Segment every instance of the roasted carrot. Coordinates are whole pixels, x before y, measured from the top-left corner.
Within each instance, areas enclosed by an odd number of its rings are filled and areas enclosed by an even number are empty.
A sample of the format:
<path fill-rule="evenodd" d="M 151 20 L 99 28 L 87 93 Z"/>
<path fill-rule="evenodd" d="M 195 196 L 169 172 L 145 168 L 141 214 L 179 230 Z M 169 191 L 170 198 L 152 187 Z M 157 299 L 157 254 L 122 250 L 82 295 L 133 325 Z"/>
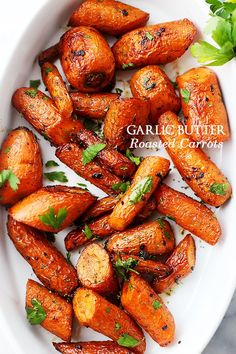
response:
<path fill-rule="evenodd" d="M 81 223 L 85 222 L 83 223 L 89 222 L 106 214 L 107 214 L 113 210 L 119 199 L 119 197 L 113 196 L 108 196 L 97 200 L 82 216 L 79 220 L 80 221 L 81 219 Z"/>
<path fill-rule="evenodd" d="M 142 331 L 128 315 L 122 310 L 105 299 L 100 295 L 89 289 L 81 288 L 76 291 L 73 301 L 73 308 L 76 316 L 80 324 L 91 328 L 98 332 L 103 334 L 120 344 L 122 343 L 124 339 L 128 336 L 132 337 L 132 341 L 134 344 L 131 349 L 136 353 L 143 353 L 146 347 L 145 338 Z"/>
<path fill-rule="evenodd" d="M 86 224 L 76 229 L 69 232 L 65 239 L 65 246 L 68 251 L 74 250 L 75 249 L 96 239 L 102 239 L 113 234 L 114 233 L 114 229 L 112 229 L 108 222 L 109 215 L 105 215 L 96 220 L 91 222 L 87 225 L 87 229 L 89 230 L 89 237 L 87 234 L 87 237 L 85 232 L 86 228 Z"/>
<path fill-rule="evenodd" d="M 139 98 L 145 97 L 150 99 L 151 109 L 150 122 L 153 124 L 157 124 L 158 117 L 167 111 L 179 112 L 181 106 L 179 98 L 176 93 L 173 85 L 164 71 L 159 67 L 155 65 L 151 65 L 141 69 L 134 74 L 131 80 L 130 85 L 133 96 Z"/>
<path fill-rule="evenodd" d="M 67 227 L 93 203 L 97 199 L 86 191 L 82 189 L 74 187 L 67 187 L 58 185 L 58 186 L 43 187 L 16 204 L 9 209 L 9 214 L 16 220 L 24 223 L 37 229 L 49 232 L 57 232 Z"/>
<path fill-rule="evenodd" d="M 47 239 L 44 233 L 18 222 L 9 216 L 7 227 L 9 236 L 18 251 L 31 266 L 34 272 L 39 279 L 48 289 L 56 292 L 63 296 L 71 294 L 78 286 L 78 279 L 75 268 L 68 263 L 64 257 Z"/>
<path fill-rule="evenodd" d="M 164 292 L 170 288 L 181 278 L 185 277 L 194 270 L 195 263 L 196 259 L 195 250 L 195 243 L 191 235 L 189 234 L 180 242 L 166 262 L 167 265 L 170 266 L 173 271 L 168 277 L 161 279 L 156 279 L 153 283 L 153 287 L 156 292 L 160 293 Z"/>
<path fill-rule="evenodd" d="M 103 247 L 98 244 L 94 243 L 89 245 L 84 249 L 79 258 L 77 264 L 77 271 L 78 277 L 82 285 L 83 286 L 89 289 L 91 289 L 100 294 L 105 296 L 108 295 L 113 294 L 117 291 L 118 287 L 118 283 L 110 260 L 109 255 Z"/>
<path fill-rule="evenodd" d="M 42 92 L 33 88 L 28 88 L 24 87 L 16 90 L 12 98 L 12 103 L 19 113 L 21 113 L 28 122 L 41 134 L 54 145 L 57 146 L 64 144 L 73 140 L 79 130 L 83 128 L 83 124 L 79 120 L 71 119 L 65 119 L 60 115 L 58 110 L 55 106 L 53 101 L 47 96 Z"/>
<path fill-rule="evenodd" d="M 170 162 L 164 158 L 151 156 L 144 159 L 137 170 L 131 185 L 115 207 L 109 219 L 109 225 L 116 230 L 122 231 L 130 225 L 136 216 L 144 206 L 158 185 L 160 183 L 161 179 L 165 177 L 169 170 Z"/>
<path fill-rule="evenodd" d="M 113 173 L 117 176 L 124 179 L 128 179 L 132 176 L 136 169 L 136 165 L 125 156 L 113 148 L 108 147 L 106 146 L 103 150 L 98 153 L 97 158 L 101 165 L 109 169 Z M 101 139 L 91 131 L 83 129 L 77 135 L 78 140 L 83 146 L 85 148 L 92 145 L 104 143 L 102 139 Z"/>
<path fill-rule="evenodd" d="M 147 282 L 139 276 L 133 273 L 132 273 L 129 280 L 124 283 L 122 291 L 121 300 L 122 305 L 124 308 L 151 337 L 161 346 L 165 346 L 172 342 L 173 342 L 175 333 L 175 325 L 173 317 L 164 303 L 162 299 L 158 296 Z"/>
<path fill-rule="evenodd" d="M 117 260 L 126 261 L 134 260 L 134 268 L 137 272 L 141 273 L 145 273 L 154 275 L 158 278 L 164 278 L 168 276 L 171 272 L 171 268 L 167 265 L 163 263 L 151 260 L 146 260 L 140 257 L 132 255 L 117 253 L 113 257 L 113 261 L 116 265 Z"/>
<path fill-rule="evenodd" d="M 121 35 L 134 29 L 145 25 L 149 18 L 149 14 L 137 8 L 123 3 L 118 1 L 110 0 L 96 1 L 98 0 L 86 0 L 75 10 L 70 18 L 69 22 L 69 26 L 76 27 L 82 25 L 87 26 L 91 26 L 102 32 L 106 33 L 110 35 L 117 36 Z"/>
<path fill-rule="evenodd" d="M 64 163 L 82 177 L 101 189 L 108 194 L 118 194 L 118 191 L 116 191 L 112 188 L 115 184 L 119 184 L 122 180 L 120 178 L 110 173 L 107 169 L 100 166 L 96 160 L 90 162 L 86 164 L 83 163 L 83 153 L 84 149 L 79 146 L 80 145 L 73 143 L 60 146 L 56 151 L 56 156 Z"/>
<path fill-rule="evenodd" d="M 79 92 L 71 92 L 70 95 L 73 102 L 74 110 L 79 116 L 88 118 L 93 119 L 103 120 L 104 119 L 111 104 L 114 101 L 120 97 L 119 94 L 111 93 L 101 93 L 87 94 Z"/>
<path fill-rule="evenodd" d="M 208 68 L 202 67 L 192 69 L 177 77 L 176 81 L 180 92 L 183 113 L 186 119 L 189 135 L 196 141 L 210 142 L 215 141 L 219 143 L 228 140 L 230 137 L 230 133 L 226 108 L 223 102 L 222 94 L 219 85 L 216 74 Z M 185 92 L 190 99 L 183 98 Z"/>
<path fill-rule="evenodd" d="M 40 67 L 43 63 L 48 62 L 54 62 L 58 57 L 59 59 L 59 43 L 56 44 L 51 46 L 45 50 L 40 53 L 38 57 L 38 60 Z"/>
<path fill-rule="evenodd" d="M 215 215 L 211 210 L 201 203 L 178 191 L 173 189 L 163 183 L 155 192 L 155 196 L 157 203 L 157 210 L 162 214 L 168 217 L 173 220 L 183 228 L 189 231 L 203 240 L 207 242 L 212 245 L 217 243 L 221 234 L 221 228 L 219 223 Z"/>
<path fill-rule="evenodd" d="M 60 39 L 59 48 L 60 59 L 62 67 L 67 79 L 72 86 L 82 92 L 98 92 L 107 88 L 113 82 L 115 71 L 115 62 L 113 54 L 105 38 L 96 30 L 91 27 L 80 26 L 68 30 Z"/>
<path fill-rule="evenodd" d="M 174 249 L 175 245 L 175 240 L 172 229 L 167 221 L 160 219 L 159 220 L 148 222 L 133 228 L 127 230 L 122 232 L 116 233 L 110 238 L 106 246 L 108 251 L 117 253 L 117 252 L 135 255 L 139 255 L 141 251 L 145 251 L 150 254 L 154 255 L 158 255 L 165 254 L 170 252 Z"/>
<path fill-rule="evenodd" d="M 1 174 L 8 174 L 8 180 L 0 182 L 0 204 L 7 205 L 11 205 L 42 187 L 42 159 L 39 145 L 33 133 L 26 128 L 21 128 L 21 127 L 11 131 L 7 136 L 1 147 L 0 156 L 0 170 Z M 14 176 L 16 184 L 12 184 L 10 175 Z"/>
<path fill-rule="evenodd" d="M 71 337 L 73 313 L 72 304 L 66 300 L 48 290 L 36 281 L 29 279 L 27 283 L 26 292 L 26 312 L 33 308 L 33 305 L 35 300 L 39 302 L 45 312 L 46 318 L 39 324 L 44 328 L 58 337 L 65 341 L 70 341 Z"/>
<path fill-rule="evenodd" d="M 73 112 L 73 104 L 62 77 L 57 68 L 55 65 L 49 62 L 45 62 L 42 66 L 41 69 L 42 77 L 43 81 L 51 96 L 60 114 L 65 118 L 71 118 L 71 116 Z"/>
<path fill-rule="evenodd" d="M 112 102 L 106 116 L 104 123 L 104 135 L 107 142 L 109 146 L 117 148 L 121 151 L 125 151 L 130 146 L 132 138 L 137 138 L 140 142 L 144 136 L 139 133 L 131 136 L 128 131 L 128 127 L 131 125 L 137 128 L 140 126 L 144 128 L 147 124 L 150 111 L 150 104 L 148 99 L 130 98 L 121 98 L 113 102 Z"/>
<path fill-rule="evenodd" d="M 65 241 L 65 246 L 68 252 L 97 239 L 102 239 L 111 235 L 116 231 L 108 224 L 109 215 L 102 215 L 101 217 L 88 223 L 88 225 L 84 225 L 72 231 L 66 236 Z M 135 224 L 142 222 L 150 216 L 156 208 L 155 200 L 151 198 L 140 213 L 135 220 Z M 85 229 L 89 230 L 86 237 Z M 114 204 L 113 207 L 114 209 Z"/>
<path fill-rule="evenodd" d="M 117 69 L 133 69 L 137 67 L 142 67 L 147 65 L 164 64 L 171 62 L 182 56 L 188 48 L 192 42 L 196 33 L 196 28 L 192 22 L 187 19 L 173 21 L 139 28 L 124 35 L 116 42 L 112 48 L 116 63 Z"/>
<path fill-rule="evenodd" d="M 230 198 L 232 191 L 230 184 L 227 179 L 218 168 L 200 148 L 195 145 L 196 143 L 183 131 L 184 127 L 175 114 L 171 112 L 167 112 L 159 118 L 159 132 L 161 140 L 165 144 L 167 151 L 184 180 L 192 189 L 200 199 L 207 203 L 214 206 L 219 206 L 226 202 Z"/>
<path fill-rule="evenodd" d="M 122 347 L 115 343 L 116 342 L 108 341 L 96 341 L 98 342 L 92 341 L 94 342 L 88 342 L 66 343 L 53 343 L 55 349 L 63 354 L 132 354 L 133 352 L 128 348 Z"/>

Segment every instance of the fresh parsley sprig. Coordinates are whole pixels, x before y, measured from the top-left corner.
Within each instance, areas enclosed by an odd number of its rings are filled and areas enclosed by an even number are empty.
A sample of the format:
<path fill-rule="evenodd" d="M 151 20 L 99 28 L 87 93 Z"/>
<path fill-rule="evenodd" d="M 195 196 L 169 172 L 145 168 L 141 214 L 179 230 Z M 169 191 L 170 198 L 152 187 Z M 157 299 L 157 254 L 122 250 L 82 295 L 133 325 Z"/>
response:
<path fill-rule="evenodd" d="M 31 301 L 32 307 L 26 307 L 26 310 L 27 318 L 31 325 L 37 325 L 41 323 L 46 317 L 46 313 L 41 304 L 37 299 L 33 298 Z"/>
<path fill-rule="evenodd" d="M 10 186 L 13 191 L 16 191 L 18 188 L 19 183 L 20 185 L 20 181 L 16 175 L 10 170 L 3 170 L 1 171 L 0 172 L 0 188 L 8 181 Z"/>
<path fill-rule="evenodd" d="M 118 275 L 126 281 L 128 280 L 127 275 L 127 274 L 129 271 L 139 274 L 134 268 L 137 266 L 138 262 L 137 260 L 131 257 L 126 260 L 122 260 L 119 254 L 118 254 L 116 262 L 115 261 L 114 267 L 116 270 Z"/>
<path fill-rule="evenodd" d="M 210 6 L 211 14 L 211 18 L 208 22 L 206 29 L 206 33 L 211 33 L 211 36 L 218 46 L 217 47 L 205 41 L 201 41 L 194 44 L 190 49 L 193 57 L 197 58 L 199 63 L 203 63 L 210 66 L 219 66 L 224 64 L 232 59 L 236 56 L 236 1 L 234 0 L 229 1 L 211 0 L 205 0 Z"/>
<path fill-rule="evenodd" d="M 57 215 L 53 207 L 49 207 L 48 211 L 47 213 L 43 215 L 39 215 L 38 217 L 42 223 L 46 225 L 51 227 L 56 230 L 60 228 L 64 221 L 68 213 L 68 210 L 65 208 L 61 208 L 59 209 Z"/>

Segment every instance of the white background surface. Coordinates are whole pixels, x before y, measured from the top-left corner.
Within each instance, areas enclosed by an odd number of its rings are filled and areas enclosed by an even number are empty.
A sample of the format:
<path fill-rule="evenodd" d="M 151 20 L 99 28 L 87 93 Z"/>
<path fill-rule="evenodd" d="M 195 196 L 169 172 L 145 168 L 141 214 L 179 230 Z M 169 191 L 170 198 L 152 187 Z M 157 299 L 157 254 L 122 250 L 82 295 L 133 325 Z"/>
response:
<path fill-rule="evenodd" d="M 224 234 L 223 238 L 217 246 L 213 248 L 202 243 L 197 240 L 197 266 L 195 271 L 174 293 L 171 298 L 167 300 L 176 320 L 177 328 L 177 336 L 176 341 L 182 340 L 180 345 L 176 344 L 164 349 L 149 344 L 148 354 L 159 352 L 174 354 L 200 354 L 217 327 L 227 307 L 235 287 L 236 275 L 234 250 L 236 246 L 235 229 L 235 203 L 233 199 L 219 214 Z M 0 41 L 1 45 L 0 68 L 1 101 L 0 114 L 0 133 L 7 127 L 6 121 L 12 118 L 13 127 L 21 124 L 28 125 L 22 120 L 16 121 L 16 114 L 10 107 L 10 97 L 14 89 L 25 84 L 29 78 L 39 78 L 39 73 L 36 77 L 32 76 L 32 62 L 38 51 L 48 43 L 55 27 L 55 33 L 64 22 L 67 16 L 61 13 L 59 4 L 74 3 L 67 0 L 52 0 L 45 11 L 34 21 L 34 16 L 47 2 L 46 0 L 34 1 L 25 0 L 6 2 L 1 3 L 0 22 Z M 1 238 L 0 259 L 0 280 L 1 284 L 0 303 L 1 348 L 4 348 L 4 354 L 31 354 L 33 349 L 34 354 L 45 354 L 53 351 L 50 342 L 53 336 L 44 332 L 39 328 L 31 328 L 25 320 L 24 309 L 24 289 L 27 278 L 31 276 L 29 268 L 16 252 L 5 236 Z M 157 0 L 128 1 L 152 12 L 152 23 L 187 17 L 202 27 L 208 11 L 204 6 L 202 0 Z M 231 128 L 236 132 L 235 81 L 235 63 L 231 62 L 223 68 L 218 68 L 217 72 L 222 86 L 231 121 Z M 236 151 L 235 146 L 235 139 L 225 145 L 222 156 L 220 151 L 214 158 L 230 178 L 231 182 L 235 181 L 236 172 L 234 155 Z M 178 69 L 182 72 L 195 64 L 186 55 L 179 64 Z M 53 149 L 48 152 L 48 144 L 41 140 L 45 156 L 53 155 Z M 75 175 L 71 173 L 70 183 L 77 182 Z M 23 45 L 15 49 L 22 37 L 24 40 Z M 88 332 L 82 331 L 81 338 L 86 338 Z M 172 184 L 173 174 L 168 181 Z M 173 71 L 174 66 L 170 66 L 168 70 Z M 1 78 L 7 74 L 3 83 Z M 68 175 L 70 169 L 65 169 Z M 10 57 L 14 51 L 14 58 Z M 25 32 L 30 23 L 30 28 Z M 99 190 L 94 189 L 94 194 Z"/>

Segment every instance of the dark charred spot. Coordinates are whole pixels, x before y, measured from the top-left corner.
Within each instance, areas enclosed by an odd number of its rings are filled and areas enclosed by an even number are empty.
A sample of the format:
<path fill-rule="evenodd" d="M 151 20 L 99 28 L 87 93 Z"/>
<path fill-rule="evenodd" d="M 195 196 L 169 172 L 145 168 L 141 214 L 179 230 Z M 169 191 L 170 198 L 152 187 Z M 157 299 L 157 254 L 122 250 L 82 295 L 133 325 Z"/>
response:
<path fill-rule="evenodd" d="M 161 27 L 160 30 L 157 31 L 157 36 L 160 37 L 161 37 L 162 33 L 165 32 L 165 28 L 163 27 Z"/>
<path fill-rule="evenodd" d="M 167 325 L 164 325 L 162 328 L 163 331 L 166 331 L 168 327 Z"/>
<path fill-rule="evenodd" d="M 85 56 L 85 51 L 83 50 L 77 50 L 79 51 L 75 51 L 72 53 L 76 56 L 83 56 L 81 57 Z"/>
<path fill-rule="evenodd" d="M 195 179 L 198 180 L 204 177 L 204 172 L 201 172 L 198 176 L 197 175 Z"/>
<path fill-rule="evenodd" d="M 154 294 L 152 293 L 151 292 L 150 297 L 154 297 Z"/>
<path fill-rule="evenodd" d="M 155 175 L 161 179 L 163 178 L 162 174 L 160 173 L 158 173 Z"/>
<path fill-rule="evenodd" d="M 91 176 L 96 179 L 100 179 L 104 177 L 103 176 L 102 173 L 95 173 Z"/>
<path fill-rule="evenodd" d="M 121 201 L 121 204 L 124 205 L 124 201 Z"/>
<path fill-rule="evenodd" d="M 191 269 L 192 272 L 194 270 L 194 266 L 192 266 Z"/>
<path fill-rule="evenodd" d="M 123 9 L 122 8 L 121 12 L 123 16 L 128 16 L 129 14 L 127 10 Z"/>
<path fill-rule="evenodd" d="M 210 90 L 213 94 L 214 90 L 214 85 L 210 85 Z"/>
<path fill-rule="evenodd" d="M 148 42 L 148 38 L 145 36 L 144 36 L 141 41 L 141 46 L 146 46 L 144 45 Z"/>
<path fill-rule="evenodd" d="M 146 251 L 142 250 L 141 250 L 138 255 L 138 256 L 144 260 L 149 259 L 149 255 Z"/>
<path fill-rule="evenodd" d="M 190 181 L 192 179 L 188 176 L 186 176 L 182 179 L 185 180 Z"/>
<path fill-rule="evenodd" d="M 75 349 L 82 350 L 82 346 L 79 344 L 78 343 L 75 347 Z"/>
<path fill-rule="evenodd" d="M 205 101 L 208 102 L 209 100 L 208 96 L 207 98 L 206 96 Z"/>
<path fill-rule="evenodd" d="M 85 87 L 97 88 L 97 87 L 101 86 L 101 84 L 105 81 L 106 75 L 102 72 L 93 72 L 95 73 L 90 73 L 86 75 L 85 80 L 85 84 L 84 82 Z"/>
<path fill-rule="evenodd" d="M 141 249 L 139 250 L 144 250 L 145 249 L 145 245 L 143 244 L 141 244 L 139 248 Z"/>

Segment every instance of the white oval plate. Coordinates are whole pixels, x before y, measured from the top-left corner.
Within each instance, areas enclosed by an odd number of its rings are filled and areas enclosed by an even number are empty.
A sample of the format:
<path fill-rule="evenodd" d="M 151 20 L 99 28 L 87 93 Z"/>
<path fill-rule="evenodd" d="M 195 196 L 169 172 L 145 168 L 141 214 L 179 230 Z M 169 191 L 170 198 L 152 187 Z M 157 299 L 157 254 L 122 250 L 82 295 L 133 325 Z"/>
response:
<path fill-rule="evenodd" d="M 163 297 L 174 316 L 176 323 L 176 339 L 174 343 L 166 348 L 161 348 L 147 335 L 147 354 L 161 352 L 171 354 L 200 354 L 216 330 L 226 310 L 235 288 L 236 280 L 235 255 L 236 243 L 235 231 L 236 227 L 235 218 L 235 201 L 233 197 L 229 203 L 216 212 L 223 228 L 223 236 L 217 246 L 211 247 L 195 237 L 197 248 L 197 264 L 194 272 L 177 286 L 169 297 L 165 295 Z M 0 70 L 5 72 L 0 76 L 1 87 L 0 124 L 0 143 L 8 130 L 21 125 L 30 127 L 11 106 L 11 96 L 15 89 L 28 84 L 29 79 L 40 79 L 40 72 L 37 64 L 34 60 L 38 52 L 57 41 L 60 36 L 65 30 L 64 26 L 72 9 L 76 7 L 78 3 L 73 0 L 43 0 L 36 2 L 25 0 L 20 2 L 15 0 L 5 4 L 0 14 L 4 17 L 1 23 L 2 34 L 7 33 L 10 41 L 3 42 L 5 38 L 1 37 L 5 50 Z M 54 351 L 51 342 L 58 339 L 38 326 L 31 326 L 26 322 L 24 306 L 25 285 L 29 277 L 35 278 L 30 267 L 17 252 L 9 239 L 5 228 L 6 212 L 1 208 L 0 268 L 1 300 L 0 315 L 0 331 L 1 346 L 6 354 L 47 354 Z M 236 145 L 234 135 L 236 128 L 235 84 L 236 66 L 233 61 L 223 67 L 215 68 L 221 84 L 230 119 L 232 138 L 230 142 L 226 143 L 221 151 L 207 151 L 213 160 L 220 166 L 233 185 L 236 186 L 236 174 L 235 159 Z M 203 0 L 157 0 L 130 0 L 125 2 L 135 5 L 151 13 L 150 24 L 179 19 L 186 17 L 193 21 L 201 32 L 207 19 L 208 9 Z M 187 53 L 175 63 L 167 65 L 165 69 L 173 80 L 177 72 L 182 73 L 188 69 L 197 65 L 194 59 Z M 106 338 L 91 330 L 76 326 L 73 340 L 97 340 Z M 193 195 L 189 189 L 185 190 L 185 186 L 175 168 L 168 178 L 167 182 L 176 188 L 189 194 Z M 43 154 L 44 162 L 54 157 L 54 149 L 41 137 L 36 133 L 39 138 Z M 64 170 L 69 178 L 69 185 L 82 181 L 75 173 L 61 164 L 59 170 Z M 65 232 L 58 234 L 56 244 L 65 255 L 63 241 Z M 157 154 L 167 156 L 165 151 L 143 150 L 138 152 L 143 155 Z M 90 191 L 99 196 L 105 196 L 100 190 L 88 183 Z M 180 233 L 181 229 L 172 222 L 178 241 L 183 237 Z M 131 73 L 120 73 L 117 79 L 126 80 L 130 77 Z M 118 81 L 116 85 L 127 90 L 128 84 L 124 81 Z M 3 24 L 10 20 L 9 12 L 11 12 L 11 28 L 3 28 Z M 78 257 L 78 250 L 73 254 L 72 259 L 75 263 Z M 43 85 L 39 88 L 43 91 Z"/>

